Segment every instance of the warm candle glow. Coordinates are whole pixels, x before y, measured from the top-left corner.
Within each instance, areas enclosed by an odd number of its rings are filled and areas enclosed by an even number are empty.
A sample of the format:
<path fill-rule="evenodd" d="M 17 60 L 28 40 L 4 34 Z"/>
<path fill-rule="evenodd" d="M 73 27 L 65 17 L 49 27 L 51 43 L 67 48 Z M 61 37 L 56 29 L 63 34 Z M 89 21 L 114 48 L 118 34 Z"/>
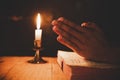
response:
<path fill-rule="evenodd" d="M 37 29 L 40 29 L 41 23 L 41 18 L 40 13 L 38 13 L 36 22 L 37 26 Z"/>
<path fill-rule="evenodd" d="M 38 13 L 36 21 L 37 30 L 36 28 L 35 33 L 35 40 L 40 40 L 41 42 L 42 30 L 40 28 L 41 24 L 41 20 L 40 13 Z"/>

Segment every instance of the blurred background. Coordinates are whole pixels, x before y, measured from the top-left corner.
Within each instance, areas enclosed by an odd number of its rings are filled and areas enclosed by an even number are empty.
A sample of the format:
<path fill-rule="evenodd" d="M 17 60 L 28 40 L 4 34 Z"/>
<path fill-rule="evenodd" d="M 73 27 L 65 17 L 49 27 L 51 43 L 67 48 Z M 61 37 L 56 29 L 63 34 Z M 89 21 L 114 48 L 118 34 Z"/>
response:
<path fill-rule="evenodd" d="M 35 38 L 35 34 L 36 24 L 35 22 L 36 16 L 38 12 L 41 14 L 42 18 L 42 22 L 41 27 L 43 31 L 42 40 L 42 44 L 43 48 L 42 55 L 45 56 L 56 56 L 57 52 L 58 49 L 71 51 L 70 49 L 61 44 L 57 42 L 56 38 L 57 36 L 52 30 L 52 26 L 51 24 L 52 20 L 56 19 L 61 16 L 62 16 L 78 24 L 80 24 L 85 21 L 91 21 L 96 23 L 102 28 L 106 35 L 106 37 L 113 46 L 119 46 L 120 44 L 119 40 L 120 42 L 119 36 L 120 32 L 118 28 L 119 28 L 119 5 L 116 1 L 108 0 L 0 0 L 0 55 L 34 55 L 33 47 L 34 47 L 33 43 Z"/>

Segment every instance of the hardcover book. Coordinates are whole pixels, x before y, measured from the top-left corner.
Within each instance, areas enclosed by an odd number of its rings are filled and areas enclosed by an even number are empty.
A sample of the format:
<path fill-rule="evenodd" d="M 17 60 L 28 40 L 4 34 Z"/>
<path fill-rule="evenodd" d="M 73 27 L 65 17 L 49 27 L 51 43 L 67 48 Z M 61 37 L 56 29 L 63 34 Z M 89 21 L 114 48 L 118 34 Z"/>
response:
<path fill-rule="evenodd" d="M 73 52 L 58 50 L 57 59 L 57 61 L 65 75 L 67 76 L 68 80 L 120 80 L 120 68 L 119 68 L 120 66 L 116 65 L 108 64 L 104 63 L 100 63 L 87 60 L 83 57 L 74 52 Z"/>

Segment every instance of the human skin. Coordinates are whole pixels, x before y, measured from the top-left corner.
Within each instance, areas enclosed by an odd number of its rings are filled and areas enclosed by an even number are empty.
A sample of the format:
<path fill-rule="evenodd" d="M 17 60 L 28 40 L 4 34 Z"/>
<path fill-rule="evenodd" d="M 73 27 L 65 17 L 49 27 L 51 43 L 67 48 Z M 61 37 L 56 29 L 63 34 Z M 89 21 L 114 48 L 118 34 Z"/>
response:
<path fill-rule="evenodd" d="M 62 44 L 68 47 L 81 56 L 82 56 L 86 59 L 100 62 L 111 63 L 118 63 L 120 56 L 118 56 L 118 52 L 114 49 L 110 47 L 110 46 L 105 38 L 104 34 L 97 24 L 96 24 L 92 22 L 84 22 L 80 25 L 74 23 L 68 20 L 63 17 L 58 18 L 57 20 L 53 20 L 52 23 L 53 27 L 53 31 L 58 34 L 57 40 Z M 112 53 L 115 52 L 115 54 Z"/>

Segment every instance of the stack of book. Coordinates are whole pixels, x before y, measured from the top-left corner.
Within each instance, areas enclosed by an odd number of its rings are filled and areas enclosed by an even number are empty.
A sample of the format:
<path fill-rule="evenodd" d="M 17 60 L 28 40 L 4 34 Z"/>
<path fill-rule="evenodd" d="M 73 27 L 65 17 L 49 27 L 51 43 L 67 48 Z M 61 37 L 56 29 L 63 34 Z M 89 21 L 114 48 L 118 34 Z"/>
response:
<path fill-rule="evenodd" d="M 120 66 L 118 65 L 109 64 L 97 62 L 91 61 L 84 59 L 84 57 L 82 57 L 76 53 L 75 52 L 71 52 L 67 51 L 58 50 L 57 59 L 57 61 L 63 71 L 66 76 L 67 76 L 68 80 L 120 80 Z"/>

